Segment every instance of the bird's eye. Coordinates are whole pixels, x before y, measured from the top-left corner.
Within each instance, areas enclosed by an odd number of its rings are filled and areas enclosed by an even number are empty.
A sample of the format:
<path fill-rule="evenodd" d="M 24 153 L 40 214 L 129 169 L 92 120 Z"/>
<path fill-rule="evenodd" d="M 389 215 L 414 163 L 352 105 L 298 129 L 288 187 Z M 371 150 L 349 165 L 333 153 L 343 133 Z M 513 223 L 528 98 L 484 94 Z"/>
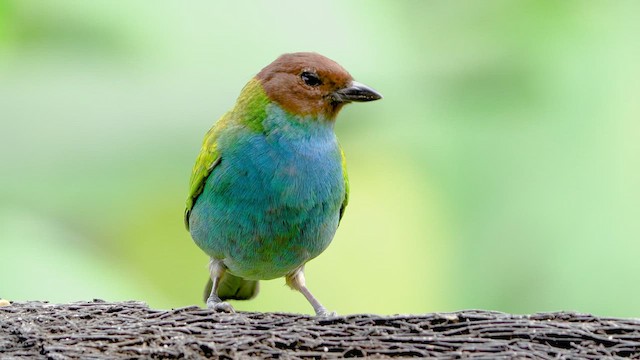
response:
<path fill-rule="evenodd" d="M 302 80 L 308 85 L 313 87 L 321 85 L 322 83 L 317 74 L 313 73 L 314 72 L 305 71 L 300 75 Z"/>

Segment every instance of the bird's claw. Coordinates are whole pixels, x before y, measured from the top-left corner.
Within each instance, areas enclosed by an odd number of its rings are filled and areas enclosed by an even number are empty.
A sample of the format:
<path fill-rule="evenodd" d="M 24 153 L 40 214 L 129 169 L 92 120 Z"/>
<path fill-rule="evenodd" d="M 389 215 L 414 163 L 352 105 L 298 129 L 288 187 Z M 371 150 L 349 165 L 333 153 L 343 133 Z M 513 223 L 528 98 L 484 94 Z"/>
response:
<path fill-rule="evenodd" d="M 329 311 L 326 309 L 323 308 L 316 311 L 316 316 L 319 317 L 325 317 L 323 318 L 330 317 L 336 317 L 337 315 L 338 314 L 334 311 Z"/>
<path fill-rule="evenodd" d="M 217 312 L 231 313 L 235 313 L 234 309 L 229 303 L 225 302 L 213 302 L 207 301 L 207 308 L 213 310 Z"/>

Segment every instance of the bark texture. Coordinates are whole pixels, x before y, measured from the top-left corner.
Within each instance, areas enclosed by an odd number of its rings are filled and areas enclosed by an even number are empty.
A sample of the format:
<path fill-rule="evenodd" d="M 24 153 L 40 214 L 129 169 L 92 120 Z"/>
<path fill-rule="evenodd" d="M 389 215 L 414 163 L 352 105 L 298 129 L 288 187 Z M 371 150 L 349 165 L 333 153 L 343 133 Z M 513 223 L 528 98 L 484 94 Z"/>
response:
<path fill-rule="evenodd" d="M 518 315 L 476 310 L 418 315 L 377 316 L 368 314 L 321 318 L 294 314 L 258 313 L 219 314 L 195 306 L 170 310 L 151 309 L 142 302 L 123 302 L 113 303 L 96 300 L 92 302 L 61 304 L 37 302 L 14 303 L 0 308 L 0 359 L 40 358 L 57 359 L 116 359 L 181 358 L 192 359 L 212 357 L 219 358 L 280 358 L 284 359 L 362 357 L 384 358 L 391 357 L 436 357 L 444 359 L 503 359 L 507 358 L 538 359 L 585 359 L 640 358 L 640 319 L 601 318 L 590 315 L 564 312 Z"/>

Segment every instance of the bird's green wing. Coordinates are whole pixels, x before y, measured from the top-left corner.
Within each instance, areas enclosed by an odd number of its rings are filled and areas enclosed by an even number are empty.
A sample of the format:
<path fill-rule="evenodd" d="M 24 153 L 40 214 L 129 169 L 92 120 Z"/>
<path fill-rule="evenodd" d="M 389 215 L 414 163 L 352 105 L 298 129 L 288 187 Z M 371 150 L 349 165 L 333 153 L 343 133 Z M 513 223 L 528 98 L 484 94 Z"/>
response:
<path fill-rule="evenodd" d="M 189 190 L 189 195 L 186 201 L 186 206 L 184 216 L 185 227 L 189 230 L 189 216 L 197 198 L 202 192 L 205 186 L 206 180 L 213 170 L 220 162 L 221 158 L 217 146 L 217 142 L 220 131 L 219 130 L 229 117 L 231 113 L 227 113 L 209 130 L 205 136 L 201 150 L 198 156 L 191 175 Z"/>
<path fill-rule="evenodd" d="M 343 178 L 345 186 L 345 196 L 342 204 L 340 210 L 340 214 L 339 219 L 341 220 L 349 200 L 349 182 L 346 163 L 346 158 L 343 150 L 341 146 L 340 148 L 341 158 Z"/>
<path fill-rule="evenodd" d="M 244 127 L 253 131 L 262 131 L 262 122 L 266 116 L 266 108 L 270 101 L 259 81 L 255 77 L 246 84 L 239 96 L 234 109 L 222 116 L 209 131 L 206 135 L 199 155 L 194 166 L 190 182 L 190 192 L 186 202 L 186 206 L 184 218 L 186 228 L 189 229 L 189 216 L 197 198 L 202 192 L 204 188 L 206 180 L 216 166 L 220 163 L 221 155 L 217 146 L 219 137 L 222 130 L 230 127 L 230 123 L 236 123 L 240 122 Z"/>

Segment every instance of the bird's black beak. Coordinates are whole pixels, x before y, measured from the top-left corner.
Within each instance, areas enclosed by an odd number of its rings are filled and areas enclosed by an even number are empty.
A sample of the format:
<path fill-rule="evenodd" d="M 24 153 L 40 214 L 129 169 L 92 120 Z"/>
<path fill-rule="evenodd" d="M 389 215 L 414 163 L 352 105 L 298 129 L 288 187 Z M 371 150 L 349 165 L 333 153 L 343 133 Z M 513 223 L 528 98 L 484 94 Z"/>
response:
<path fill-rule="evenodd" d="M 332 97 L 334 101 L 339 102 L 364 102 L 378 100 L 383 96 L 371 88 L 363 84 L 359 83 L 353 80 L 348 87 L 338 90 L 332 93 Z"/>

